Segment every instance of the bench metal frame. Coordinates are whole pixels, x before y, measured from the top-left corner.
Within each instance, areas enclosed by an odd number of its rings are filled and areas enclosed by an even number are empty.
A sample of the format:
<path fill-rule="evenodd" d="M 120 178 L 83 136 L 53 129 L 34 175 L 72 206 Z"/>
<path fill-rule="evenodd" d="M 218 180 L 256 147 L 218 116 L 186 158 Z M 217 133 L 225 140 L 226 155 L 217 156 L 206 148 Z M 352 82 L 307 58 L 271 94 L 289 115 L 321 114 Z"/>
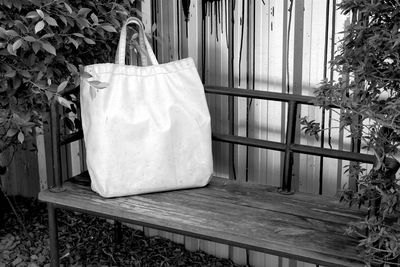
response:
<path fill-rule="evenodd" d="M 286 137 L 284 143 L 251 138 L 238 136 L 233 135 L 233 131 L 234 121 L 230 121 L 231 130 L 229 135 L 216 133 L 213 133 L 213 140 L 229 143 L 233 146 L 235 144 L 280 151 L 284 153 L 283 173 L 281 179 L 281 191 L 290 193 L 292 189 L 293 159 L 293 153 L 300 153 L 353 161 L 370 163 L 374 163 L 374 157 L 371 155 L 332 149 L 296 144 L 295 139 L 297 131 L 297 117 L 299 105 L 313 105 L 315 97 L 290 94 L 269 92 L 264 91 L 212 86 L 205 86 L 205 93 L 223 95 L 230 97 L 230 102 L 235 97 L 243 97 L 253 99 L 258 99 L 283 102 L 288 104 L 287 113 Z M 64 136 L 60 135 L 59 104 L 54 100 L 51 104 L 51 111 L 50 109 L 53 165 L 53 184 L 50 189 L 53 192 L 63 191 L 62 183 L 61 160 L 60 146 L 81 139 L 83 136 L 82 131 Z M 56 207 L 61 207 L 48 202 L 49 232 L 50 236 L 51 266 L 59 266 L 58 232 L 57 228 Z M 63 94 L 68 94 L 72 91 L 68 91 Z M 118 220 L 121 218 L 109 217 Z M 87 210 L 82 212 L 89 213 Z"/>

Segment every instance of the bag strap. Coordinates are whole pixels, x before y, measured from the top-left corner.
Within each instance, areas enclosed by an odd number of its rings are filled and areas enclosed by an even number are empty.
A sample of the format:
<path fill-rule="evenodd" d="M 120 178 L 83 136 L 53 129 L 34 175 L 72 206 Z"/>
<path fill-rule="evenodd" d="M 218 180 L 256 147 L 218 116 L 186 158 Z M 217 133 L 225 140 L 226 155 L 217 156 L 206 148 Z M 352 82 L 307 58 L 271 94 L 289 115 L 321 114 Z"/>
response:
<path fill-rule="evenodd" d="M 155 56 L 150 44 L 147 39 L 144 32 L 144 26 L 141 20 L 135 17 L 129 17 L 126 21 L 122 27 L 121 30 L 120 38 L 116 55 L 115 64 L 125 65 L 126 47 L 127 29 L 127 25 L 131 24 L 135 24 L 139 26 L 139 33 L 138 31 L 139 39 L 139 46 L 143 49 L 139 49 L 139 53 L 141 57 L 141 61 L 143 66 L 148 66 L 147 59 L 149 58 L 152 65 L 158 65 L 158 62 Z"/>

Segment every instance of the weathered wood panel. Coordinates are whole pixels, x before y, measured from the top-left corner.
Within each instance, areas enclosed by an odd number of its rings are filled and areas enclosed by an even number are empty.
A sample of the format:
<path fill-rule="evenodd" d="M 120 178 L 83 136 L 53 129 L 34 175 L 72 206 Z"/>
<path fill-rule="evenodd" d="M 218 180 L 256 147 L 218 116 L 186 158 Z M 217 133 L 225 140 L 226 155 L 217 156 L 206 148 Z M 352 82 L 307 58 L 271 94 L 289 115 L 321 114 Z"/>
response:
<path fill-rule="evenodd" d="M 124 221 L 157 228 L 173 232 L 231 244 L 262 252 L 268 252 L 301 260 L 329 266 L 361 266 L 362 259 L 358 256 L 355 246 L 356 241 L 342 234 L 346 226 L 353 219 L 359 219 L 362 214 L 359 210 L 351 210 L 344 206 L 340 206 L 335 198 L 321 197 L 308 194 L 284 195 L 275 192 L 276 188 L 255 184 L 242 184 L 222 178 L 214 178 L 208 187 L 202 188 L 111 199 L 105 199 L 92 192 L 90 188 L 70 183 L 65 184 L 66 191 L 61 193 L 41 192 L 39 197 L 42 201 L 54 203 L 63 207 L 91 212 L 103 216 L 116 217 Z"/>
<path fill-rule="evenodd" d="M 37 151 L 30 151 L 36 144 L 35 138 L 27 136 L 23 148 L 20 146 L 13 148 L 12 147 L 7 150 L 2 152 L 0 156 L 0 162 L 2 166 L 7 166 L 7 172 L 3 175 L 1 175 L 0 180 L 1 186 L 7 195 L 13 196 L 18 195 L 28 197 L 36 197 L 40 189 L 39 175 L 38 168 L 38 160 Z"/>

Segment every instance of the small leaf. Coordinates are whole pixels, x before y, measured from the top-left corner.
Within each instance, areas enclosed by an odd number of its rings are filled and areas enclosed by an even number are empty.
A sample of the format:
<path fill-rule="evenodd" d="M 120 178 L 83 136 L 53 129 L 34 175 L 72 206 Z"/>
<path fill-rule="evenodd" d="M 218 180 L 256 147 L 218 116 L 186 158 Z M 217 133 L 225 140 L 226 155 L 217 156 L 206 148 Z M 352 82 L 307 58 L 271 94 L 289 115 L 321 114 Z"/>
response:
<path fill-rule="evenodd" d="M 64 5 L 68 12 L 71 14 L 73 13 L 72 9 L 68 4 L 64 2 Z"/>
<path fill-rule="evenodd" d="M 76 19 L 76 23 L 80 26 L 81 30 L 84 28 L 89 28 L 91 25 L 89 21 L 85 18 L 81 17 L 79 17 Z"/>
<path fill-rule="evenodd" d="M 86 17 L 87 15 L 91 10 L 92 9 L 86 8 L 82 8 L 78 11 L 78 15 L 81 16 Z"/>
<path fill-rule="evenodd" d="M 97 25 L 99 21 L 98 20 L 98 16 L 97 18 L 96 14 L 92 13 L 91 16 L 90 16 L 94 24 Z"/>
<path fill-rule="evenodd" d="M 56 55 L 56 50 L 50 43 L 46 42 L 42 42 L 42 46 L 44 50 L 45 50 L 51 54 Z"/>
<path fill-rule="evenodd" d="M 32 48 L 35 54 L 37 54 L 37 52 L 41 49 L 42 45 L 40 42 L 35 42 L 32 44 Z"/>
<path fill-rule="evenodd" d="M 43 22 L 42 20 L 38 22 L 35 26 L 35 32 L 36 34 L 41 31 L 44 27 L 45 25 L 44 20 Z"/>
<path fill-rule="evenodd" d="M 9 128 L 11 129 L 8 129 L 6 136 L 9 137 L 15 136 L 18 132 L 18 129 L 13 128 Z"/>
<path fill-rule="evenodd" d="M 7 50 L 10 55 L 16 55 L 15 51 L 13 50 L 13 46 L 10 44 L 7 45 Z"/>
<path fill-rule="evenodd" d="M 81 71 L 80 75 L 82 78 L 86 78 L 87 79 L 93 77 L 91 74 L 85 71 Z"/>
<path fill-rule="evenodd" d="M 6 71 L 8 72 L 4 74 L 4 77 L 12 78 L 16 76 L 16 71 L 14 69 L 10 69 L 12 70 Z"/>
<path fill-rule="evenodd" d="M 17 32 L 13 30 L 6 30 L 5 33 L 6 35 L 11 37 L 15 37 L 19 36 Z"/>
<path fill-rule="evenodd" d="M 63 15 L 59 16 L 59 18 L 66 26 L 68 24 L 67 19 L 66 20 L 65 16 L 61 16 Z"/>
<path fill-rule="evenodd" d="M 30 35 L 23 37 L 23 39 L 29 42 L 35 42 L 36 40 L 37 39 L 32 36 L 28 36 Z"/>
<path fill-rule="evenodd" d="M 78 37 L 85 38 L 85 36 L 83 34 L 79 33 L 73 33 L 73 35 Z"/>
<path fill-rule="evenodd" d="M 57 93 L 59 93 L 65 89 L 68 83 L 68 80 L 64 81 L 61 83 L 60 84 L 57 88 Z"/>
<path fill-rule="evenodd" d="M 13 79 L 13 89 L 16 90 L 19 88 L 20 88 L 21 84 L 22 84 L 22 80 L 19 78 L 15 78 L 17 79 Z"/>
<path fill-rule="evenodd" d="M 71 108 L 71 105 L 75 105 L 74 104 L 73 102 L 66 99 L 65 98 L 58 95 L 57 94 L 56 98 L 60 105 L 61 105 L 67 108 Z"/>
<path fill-rule="evenodd" d="M 18 40 L 14 42 L 12 46 L 14 51 L 17 51 L 21 46 L 23 42 L 22 39 L 18 39 Z"/>
<path fill-rule="evenodd" d="M 105 82 L 95 81 L 89 81 L 89 84 L 97 89 L 103 89 L 108 87 L 109 85 L 109 84 Z"/>
<path fill-rule="evenodd" d="M 49 101 L 52 100 L 53 96 L 54 98 L 54 93 L 50 91 L 46 90 L 45 93 L 47 97 L 47 98 Z"/>
<path fill-rule="evenodd" d="M 7 39 L 7 37 L 6 30 L 4 28 L 0 27 L 0 38 Z"/>
<path fill-rule="evenodd" d="M 155 32 L 157 29 L 157 24 L 155 23 L 153 23 L 151 30 L 153 32 Z"/>
<path fill-rule="evenodd" d="M 44 14 L 43 11 L 42 11 L 39 9 L 36 10 L 36 11 L 38 15 L 42 18 L 44 18 Z"/>
<path fill-rule="evenodd" d="M 115 28 L 111 25 L 103 25 L 101 26 L 105 31 L 110 32 L 117 32 Z"/>
<path fill-rule="evenodd" d="M 43 39 L 50 38 L 54 36 L 56 34 L 52 33 L 48 33 L 44 35 L 40 38 Z"/>
<path fill-rule="evenodd" d="M 46 16 L 44 19 L 49 25 L 54 26 L 58 26 L 58 25 L 55 19 L 49 16 Z"/>
<path fill-rule="evenodd" d="M 84 38 L 84 41 L 88 44 L 94 45 L 97 43 L 91 39 L 87 38 Z"/>
<path fill-rule="evenodd" d="M 25 137 L 23 132 L 21 130 L 18 134 L 18 141 L 22 144 L 24 141 Z"/>
<path fill-rule="evenodd" d="M 71 43 L 75 46 L 76 50 L 79 46 L 79 43 L 74 39 L 70 37 L 67 37 L 70 43 Z"/>
<path fill-rule="evenodd" d="M 67 69 L 72 73 L 77 73 L 78 71 L 78 70 L 75 65 L 72 64 L 67 62 Z"/>
<path fill-rule="evenodd" d="M 34 19 L 39 17 L 38 13 L 36 11 L 32 11 L 30 12 L 24 17 Z"/>

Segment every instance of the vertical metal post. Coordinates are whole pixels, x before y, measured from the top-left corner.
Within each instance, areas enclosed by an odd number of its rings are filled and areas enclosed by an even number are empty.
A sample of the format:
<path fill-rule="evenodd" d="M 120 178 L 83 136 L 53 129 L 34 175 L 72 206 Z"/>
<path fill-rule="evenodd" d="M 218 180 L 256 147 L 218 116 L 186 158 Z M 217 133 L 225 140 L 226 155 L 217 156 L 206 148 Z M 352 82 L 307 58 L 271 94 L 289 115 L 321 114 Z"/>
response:
<path fill-rule="evenodd" d="M 52 191 L 57 191 L 62 190 L 62 185 L 61 164 L 60 141 L 60 125 L 58 113 L 58 106 L 56 100 L 53 100 L 50 107 L 51 127 L 52 150 L 53 164 L 53 186 Z"/>
<path fill-rule="evenodd" d="M 294 101 L 288 101 L 288 117 L 286 131 L 286 141 L 285 146 L 286 144 L 284 159 L 284 168 L 282 182 L 282 187 L 281 187 L 284 192 L 290 192 L 291 190 L 293 166 L 293 153 L 291 149 L 292 144 L 294 144 L 296 130 L 296 123 L 297 107 L 298 103 Z"/>
<path fill-rule="evenodd" d="M 224 33 L 229 35 L 228 54 L 228 87 L 234 87 L 234 31 L 234 9 L 233 2 L 228 1 L 228 7 L 224 7 L 229 9 L 227 22 L 229 23 L 228 29 L 229 28 L 228 32 Z M 228 96 L 228 108 L 229 134 L 234 136 L 235 120 L 235 115 L 234 117 L 235 109 L 235 104 L 233 96 Z M 229 144 L 229 178 L 235 180 L 236 180 L 235 161 L 234 163 L 235 157 L 234 144 Z"/>
<path fill-rule="evenodd" d="M 325 25 L 324 48 L 324 66 L 323 77 L 325 81 L 327 78 L 328 58 L 328 54 L 329 32 L 329 22 L 330 4 L 330 0 L 327 0 L 326 5 L 325 14 L 326 18 Z M 320 157 L 319 182 L 319 194 L 322 195 L 323 189 L 323 185 L 324 157 L 322 156 Z M 320 147 L 324 149 L 325 141 L 325 131 L 323 130 L 321 132 Z M 321 129 L 325 129 L 325 118 L 326 114 L 325 109 L 322 109 L 322 114 Z"/>
<path fill-rule="evenodd" d="M 118 244 L 120 244 L 122 241 L 122 226 L 121 222 L 117 221 L 114 221 L 114 242 Z"/>
<path fill-rule="evenodd" d="M 49 203 L 48 202 L 47 208 L 48 206 L 48 217 L 49 229 L 50 249 L 50 266 L 53 267 L 58 267 L 59 265 L 59 256 L 58 237 L 57 222 L 56 213 L 56 209 L 54 205 Z"/>
<path fill-rule="evenodd" d="M 361 139 L 360 132 L 362 135 L 362 129 L 357 126 L 361 120 L 361 116 L 357 115 L 355 115 L 354 117 L 353 115 L 353 120 L 354 124 L 350 126 L 350 130 L 352 134 L 357 133 L 357 135 L 351 137 L 351 151 L 356 153 L 360 153 L 361 149 Z M 350 170 L 350 175 L 349 184 L 349 188 L 355 191 L 358 191 L 358 184 L 357 186 L 358 175 L 355 175 L 351 169 Z M 353 161 L 349 163 L 352 164 L 356 164 L 358 163 Z"/>

